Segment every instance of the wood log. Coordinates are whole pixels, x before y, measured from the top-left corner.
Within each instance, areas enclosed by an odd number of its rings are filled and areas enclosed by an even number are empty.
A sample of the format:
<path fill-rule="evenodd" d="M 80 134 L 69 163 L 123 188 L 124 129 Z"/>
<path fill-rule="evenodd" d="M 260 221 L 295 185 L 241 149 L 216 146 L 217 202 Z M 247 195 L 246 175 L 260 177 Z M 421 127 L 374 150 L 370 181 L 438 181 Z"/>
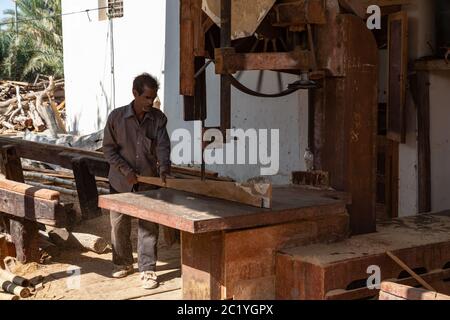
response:
<path fill-rule="evenodd" d="M 44 94 L 45 95 L 48 88 L 41 92 L 31 92 L 27 94 L 22 97 L 23 100 L 28 100 L 33 99 L 37 96 L 36 95 Z M 10 106 L 11 104 L 15 104 L 19 101 L 18 100 L 17 96 L 6 101 L 0 102 L 0 108 L 6 108 Z M 56 82 L 55 84 L 54 82 L 54 86 L 53 90 L 55 90 L 55 89 L 63 86 L 65 84 Z"/>
<path fill-rule="evenodd" d="M 18 276 L 5 270 L 1 270 L 0 268 L 0 279 L 4 281 L 9 281 L 16 285 L 24 287 L 29 287 L 30 285 L 30 281 L 27 279 L 20 276 Z"/>
<path fill-rule="evenodd" d="M 37 188 L 46 188 L 50 190 L 55 191 L 61 194 L 72 195 L 70 196 L 77 197 L 78 195 L 78 194 L 75 190 L 67 189 L 66 188 L 49 185 L 47 185 L 40 183 L 31 181 L 27 181 L 28 184 Z"/>
<path fill-rule="evenodd" d="M 10 281 L 5 281 L 1 279 L 0 280 L 0 286 L 2 290 L 6 293 L 14 294 L 15 295 L 20 297 L 21 298 L 27 298 L 31 296 L 31 291 L 27 288 L 22 287 L 15 284 Z"/>
<path fill-rule="evenodd" d="M 39 247 L 41 250 L 41 257 L 43 252 L 47 253 L 50 257 L 56 257 L 60 255 L 60 250 L 58 246 L 57 246 L 52 242 L 51 241 L 49 236 L 47 232 L 39 231 Z"/>
<path fill-rule="evenodd" d="M 14 128 L 14 125 L 6 121 L 2 121 L 1 124 L 3 127 L 11 130 L 14 130 L 15 126 Z"/>
<path fill-rule="evenodd" d="M 26 178 L 41 179 L 50 182 L 54 182 L 52 183 L 63 185 L 76 189 L 76 184 L 73 180 L 69 180 L 56 177 L 47 175 L 41 173 L 29 172 L 24 172 L 25 179 Z"/>
<path fill-rule="evenodd" d="M 233 182 L 217 181 L 205 181 L 189 179 L 168 179 L 164 184 L 160 178 L 138 176 L 138 182 L 176 190 L 184 191 L 206 196 L 242 203 L 257 207 L 271 208 L 272 194 L 272 185 L 269 183 L 261 183 L 241 184 Z"/>
<path fill-rule="evenodd" d="M 38 112 L 34 103 L 32 102 L 30 102 L 30 110 L 29 115 L 31 118 L 33 122 L 33 125 L 35 129 L 35 131 L 40 132 L 44 131 L 46 127 L 46 126 L 44 122 Z"/>
<path fill-rule="evenodd" d="M 6 293 L 0 292 L 0 301 L 13 301 L 20 300 L 20 298 L 18 296 Z"/>
<path fill-rule="evenodd" d="M 0 179 L 0 189 L 2 189 L 25 195 L 31 196 L 35 198 L 54 201 L 59 201 L 60 197 L 60 193 L 55 191 L 33 187 L 29 185 L 22 183 L 17 182 L 10 180 Z"/>
<path fill-rule="evenodd" d="M 55 245 L 67 248 L 71 248 L 84 249 L 100 254 L 104 253 L 108 247 L 108 243 L 102 238 L 94 235 L 83 233 L 71 233 L 64 229 L 55 229 L 48 232 L 48 234 L 50 239 Z"/>
<path fill-rule="evenodd" d="M 48 87 L 43 91 L 36 95 L 36 108 L 40 115 L 44 120 L 46 124 L 47 129 L 54 135 L 59 134 L 65 134 L 65 129 L 60 127 L 57 119 L 57 115 L 55 114 L 51 105 L 52 101 L 51 102 L 51 97 L 55 88 L 54 80 L 50 76 L 50 81 Z M 43 103 L 43 100 L 46 95 L 50 101 L 49 103 Z"/>

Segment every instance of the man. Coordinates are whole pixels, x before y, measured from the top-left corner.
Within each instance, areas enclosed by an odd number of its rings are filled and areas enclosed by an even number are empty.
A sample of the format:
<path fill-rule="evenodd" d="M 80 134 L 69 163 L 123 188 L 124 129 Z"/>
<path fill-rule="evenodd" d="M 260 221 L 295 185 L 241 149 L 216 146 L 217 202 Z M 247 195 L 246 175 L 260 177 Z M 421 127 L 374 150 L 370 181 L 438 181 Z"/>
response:
<path fill-rule="evenodd" d="M 150 187 L 138 184 L 137 175 L 158 177 L 158 170 L 157 163 L 159 162 L 159 174 L 164 182 L 170 173 L 170 140 L 166 129 L 167 117 L 160 111 L 153 107 L 159 88 L 159 82 L 149 74 L 145 73 L 135 78 L 133 85 L 133 93 L 135 100 L 128 105 L 113 111 L 108 118 L 104 133 L 103 150 L 106 158 L 110 165 L 109 179 L 112 193 L 120 193 L 144 191 Z M 117 278 L 123 278 L 134 272 L 131 238 L 131 217 L 112 211 L 110 214 L 112 230 L 113 262 L 114 266 L 112 277 Z M 156 271 L 159 225 L 148 221 L 139 220 L 138 239 L 138 263 L 144 289 L 155 289 L 158 285 Z"/>

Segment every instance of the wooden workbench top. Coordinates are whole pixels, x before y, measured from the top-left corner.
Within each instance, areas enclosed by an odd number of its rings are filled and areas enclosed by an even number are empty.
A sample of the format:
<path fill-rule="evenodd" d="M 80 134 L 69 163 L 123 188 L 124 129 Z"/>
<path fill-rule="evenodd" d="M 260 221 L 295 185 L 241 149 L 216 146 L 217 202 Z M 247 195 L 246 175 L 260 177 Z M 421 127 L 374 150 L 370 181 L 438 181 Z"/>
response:
<path fill-rule="evenodd" d="M 200 196 L 189 193 L 167 189 L 163 189 L 140 193 L 130 193 L 101 196 L 99 200 L 99 207 L 157 223 L 183 231 L 191 233 L 202 233 L 249 228 L 254 227 L 272 225 L 332 214 L 345 212 L 347 200 L 342 194 L 330 192 L 310 190 L 297 186 L 286 186 L 284 187 L 275 187 L 273 191 L 273 202 L 272 209 L 265 209 L 253 207 L 228 201 Z"/>

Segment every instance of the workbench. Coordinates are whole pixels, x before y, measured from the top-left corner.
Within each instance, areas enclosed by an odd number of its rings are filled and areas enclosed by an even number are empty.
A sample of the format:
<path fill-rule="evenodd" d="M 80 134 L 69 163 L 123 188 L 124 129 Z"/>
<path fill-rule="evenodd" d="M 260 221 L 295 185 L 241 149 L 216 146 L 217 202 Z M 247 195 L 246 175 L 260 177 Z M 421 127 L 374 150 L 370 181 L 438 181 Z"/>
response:
<path fill-rule="evenodd" d="M 167 226 L 181 231 L 181 243 L 183 294 L 183 299 L 273 299 L 275 295 L 275 252 L 282 248 L 326 241 L 338 241 L 347 237 L 349 220 L 345 205 L 349 202 L 347 195 L 335 192 L 311 190 L 298 186 L 285 186 L 273 188 L 273 205 L 271 209 L 257 208 L 241 204 L 168 189 L 162 189 L 139 193 L 130 193 L 101 196 L 99 200 L 99 207 Z"/>

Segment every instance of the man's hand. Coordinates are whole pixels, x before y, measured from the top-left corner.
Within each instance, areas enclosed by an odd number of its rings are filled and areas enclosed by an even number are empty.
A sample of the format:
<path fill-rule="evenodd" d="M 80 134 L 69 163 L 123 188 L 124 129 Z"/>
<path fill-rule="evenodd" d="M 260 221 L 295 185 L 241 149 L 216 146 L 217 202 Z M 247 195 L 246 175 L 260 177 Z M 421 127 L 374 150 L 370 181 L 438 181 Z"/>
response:
<path fill-rule="evenodd" d="M 136 174 L 133 172 L 129 173 L 126 177 L 128 185 L 129 184 L 134 185 L 138 184 L 138 180 Z"/>
<path fill-rule="evenodd" d="M 161 169 L 160 176 L 162 180 L 162 181 L 165 185 L 167 181 L 167 178 L 174 178 L 169 174 L 171 174 L 170 171 L 171 173 L 170 166 L 169 168 Z"/>

